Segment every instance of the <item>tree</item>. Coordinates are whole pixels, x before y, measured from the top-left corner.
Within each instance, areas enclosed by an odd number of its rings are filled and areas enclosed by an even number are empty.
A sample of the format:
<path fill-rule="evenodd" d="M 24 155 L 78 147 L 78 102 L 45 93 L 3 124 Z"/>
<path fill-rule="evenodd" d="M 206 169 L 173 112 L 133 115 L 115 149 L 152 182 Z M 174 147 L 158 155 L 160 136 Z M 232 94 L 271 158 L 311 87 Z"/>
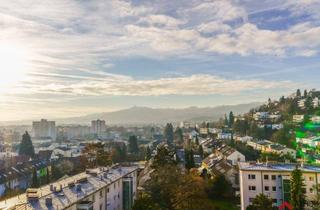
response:
<path fill-rule="evenodd" d="M 177 127 L 174 133 L 174 139 L 176 143 L 176 144 L 180 145 L 183 144 L 183 130 L 179 127 Z"/>
<path fill-rule="evenodd" d="M 272 199 L 263 194 L 259 194 L 253 199 L 252 204 L 247 207 L 247 210 L 277 210 L 278 208 L 274 206 L 273 205 Z"/>
<path fill-rule="evenodd" d="M 207 190 L 209 197 L 209 198 L 214 199 L 228 198 L 232 196 L 232 187 L 231 183 L 227 180 L 223 174 L 216 176 L 209 184 L 209 186 Z"/>
<path fill-rule="evenodd" d="M 167 123 L 167 124 L 164 130 L 164 135 L 166 140 L 168 144 L 172 144 L 174 139 L 173 125 L 171 123 Z"/>
<path fill-rule="evenodd" d="M 291 190 L 291 198 L 290 202 L 293 207 L 293 210 L 303 210 L 305 209 L 306 199 L 304 188 L 305 186 L 302 174 L 302 171 L 296 167 L 296 169 L 292 171 L 291 176 L 290 184 Z"/>
<path fill-rule="evenodd" d="M 185 174 L 181 171 L 179 167 L 172 165 L 166 165 L 151 173 L 151 179 L 146 182 L 144 186 L 145 192 L 149 197 L 147 197 L 147 203 L 154 205 L 162 210 L 206 210 L 213 209 L 209 205 L 210 202 L 207 199 L 205 192 L 203 179 L 199 177 L 194 177 L 190 174 Z M 145 208 L 140 208 L 141 210 Z"/>
<path fill-rule="evenodd" d="M 198 150 L 198 152 L 201 158 L 203 159 L 204 155 L 204 153 L 202 145 L 199 145 Z"/>
<path fill-rule="evenodd" d="M 133 207 L 132 210 L 161 210 L 159 206 L 154 202 L 150 195 L 143 193 L 135 202 Z"/>
<path fill-rule="evenodd" d="M 306 90 L 304 90 L 304 98 L 307 98 L 308 94 L 308 91 Z"/>
<path fill-rule="evenodd" d="M 198 145 L 199 145 L 199 139 L 197 134 L 195 137 L 195 144 Z"/>
<path fill-rule="evenodd" d="M 152 168 L 157 170 L 157 169 L 165 166 L 176 165 L 176 161 L 174 159 L 174 153 L 168 148 L 164 145 L 159 145 L 157 149 L 155 157 L 154 156 L 152 164 L 151 166 Z"/>
<path fill-rule="evenodd" d="M 225 113 L 224 120 L 224 125 L 227 126 L 229 125 L 228 119 L 226 114 Z"/>
<path fill-rule="evenodd" d="M 24 135 L 23 133 L 21 144 L 20 142 L 19 155 L 25 155 L 29 156 L 33 158 L 35 154 L 33 145 L 31 139 L 31 138 L 27 131 L 26 131 Z"/>
<path fill-rule="evenodd" d="M 132 154 L 137 154 L 139 152 L 138 141 L 136 136 L 134 135 L 133 135 L 129 137 L 129 152 Z"/>
<path fill-rule="evenodd" d="M 229 120 L 228 125 L 230 129 L 233 125 L 234 123 L 234 115 L 232 111 L 229 113 Z"/>
<path fill-rule="evenodd" d="M 193 150 L 192 149 L 188 150 L 190 149 L 185 149 L 185 166 L 188 170 L 195 167 L 194 156 Z"/>
<path fill-rule="evenodd" d="M 39 183 L 37 175 L 37 169 L 34 167 L 33 166 L 32 173 L 32 180 L 31 187 L 34 188 L 38 188 L 39 187 Z"/>
<path fill-rule="evenodd" d="M 296 97 L 300 98 L 301 97 L 301 93 L 300 89 L 297 89 L 296 96 Z"/>

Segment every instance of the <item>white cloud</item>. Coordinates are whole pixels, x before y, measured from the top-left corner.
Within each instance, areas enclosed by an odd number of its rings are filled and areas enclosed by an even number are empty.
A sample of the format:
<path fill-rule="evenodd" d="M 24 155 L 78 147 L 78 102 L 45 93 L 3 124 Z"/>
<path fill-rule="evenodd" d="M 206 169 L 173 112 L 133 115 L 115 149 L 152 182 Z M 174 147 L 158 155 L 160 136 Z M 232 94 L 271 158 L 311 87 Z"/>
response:
<path fill-rule="evenodd" d="M 257 90 L 262 90 L 282 88 L 290 88 L 293 84 L 287 81 L 272 81 L 250 80 L 244 80 L 226 79 L 218 76 L 198 74 L 189 76 L 143 80 L 138 80 L 128 76 L 108 74 L 97 77 L 84 77 L 64 76 L 70 80 L 62 82 L 60 77 L 58 78 L 51 74 L 46 76 L 50 77 L 54 76 L 53 80 L 48 84 L 39 85 L 40 80 L 35 84 L 30 84 L 20 87 L 21 93 L 28 94 L 36 94 L 43 93 L 48 94 L 71 95 L 108 95 L 149 96 L 170 95 L 174 94 L 181 95 L 195 95 L 226 94 L 235 95 L 244 91 Z"/>

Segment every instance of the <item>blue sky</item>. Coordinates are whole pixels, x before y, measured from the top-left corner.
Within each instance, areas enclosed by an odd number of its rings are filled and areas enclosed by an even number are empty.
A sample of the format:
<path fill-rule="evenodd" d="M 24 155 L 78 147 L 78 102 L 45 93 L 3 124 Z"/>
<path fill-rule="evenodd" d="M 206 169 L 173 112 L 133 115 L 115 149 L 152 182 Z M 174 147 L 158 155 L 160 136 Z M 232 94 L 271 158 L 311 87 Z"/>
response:
<path fill-rule="evenodd" d="M 111 0 L 105 1 L 63 0 L 0 1 L 0 54 L 4 58 L 0 68 L 3 76 L 0 80 L 0 114 L 3 120 L 33 119 L 42 117 L 53 118 L 75 116 L 96 112 L 117 110 L 133 106 L 166 107 L 210 106 L 265 101 L 270 97 L 275 98 L 292 93 L 298 88 L 304 89 L 319 88 L 320 64 L 319 54 L 320 46 L 320 2 L 316 0 L 194 0 Z"/>

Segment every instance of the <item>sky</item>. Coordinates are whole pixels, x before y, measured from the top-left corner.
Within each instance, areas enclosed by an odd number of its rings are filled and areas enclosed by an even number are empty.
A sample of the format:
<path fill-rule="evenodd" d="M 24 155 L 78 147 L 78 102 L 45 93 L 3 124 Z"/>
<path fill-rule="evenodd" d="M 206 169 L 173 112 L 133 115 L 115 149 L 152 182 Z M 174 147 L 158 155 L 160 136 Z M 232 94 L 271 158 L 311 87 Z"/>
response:
<path fill-rule="evenodd" d="M 266 101 L 269 97 L 273 99 L 293 93 L 297 88 L 304 89 L 319 88 L 320 68 L 320 0 L 314 0 L 133 0 L 27 0 L 0 1 L 0 121 L 79 116 L 91 113 L 117 110 L 137 106 L 143 106 L 159 108 L 170 107 L 179 108 L 193 106 L 201 107 Z"/>

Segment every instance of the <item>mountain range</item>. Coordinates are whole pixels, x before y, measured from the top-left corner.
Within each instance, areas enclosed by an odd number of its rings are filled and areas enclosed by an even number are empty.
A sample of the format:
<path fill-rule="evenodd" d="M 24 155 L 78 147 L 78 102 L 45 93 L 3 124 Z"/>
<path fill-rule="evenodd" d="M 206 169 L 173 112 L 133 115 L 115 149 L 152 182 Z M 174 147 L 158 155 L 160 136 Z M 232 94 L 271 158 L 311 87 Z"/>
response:
<path fill-rule="evenodd" d="M 263 103 L 254 102 L 254 103 L 243 104 L 233 105 L 226 105 L 214 107 L 205 107 L 201 108 L 199 107 L 177 108 L 158 108 L 140 107 L 134 106 L 134 107 L 117 111 L 109 112 L 96 113 L 82 116 L 58 119 L 48 119 L 51 120 L 55 120 L 59 124 L 89 124 L 92 120 L 97 119 L 102 119 L 106 121 L 106 124 L 119 124 L 126 125 L 149 124 L 163 124 L 168 122 L 177 123 L 183 121 L 199 122 L 212 120 L 211 121 L 217 120 L 222 117 L 226 114 L 232 111 L 236 114 L 240 114 L 248 112 L 252 108 L 256 108 Z M 1 125 L 31 125 L 31 121 L 40 119 L 31 119 L 33 120 L 16 121 L 4 122 L 0 122 Z"/>
<path fill-rule="evenodd" d="M 137 106 L 127 109 L 111 112 L 97 113 L 79 117 L 60 119 L 55 120 L 60 124 L 79 124 L 88 123 L 94 119 L 104 119 L 107 124 L 150 124 L 152 123 L 157 124 L 161 124 L 169 122 L 194 121 L 198 122 L 212 120 L 217 120 L 225 114 L 232 111 L 236 114 L 240 114 L 248 112 L 252 108 L 258 107 L 262 103 L 250 103 L 248 104 L 228 105 L 213 107 L 206 107 L 202 108 L 196 107 L 191 107 L 178 109 L 172 108 L 160 108 L 138 107 Z"/>

